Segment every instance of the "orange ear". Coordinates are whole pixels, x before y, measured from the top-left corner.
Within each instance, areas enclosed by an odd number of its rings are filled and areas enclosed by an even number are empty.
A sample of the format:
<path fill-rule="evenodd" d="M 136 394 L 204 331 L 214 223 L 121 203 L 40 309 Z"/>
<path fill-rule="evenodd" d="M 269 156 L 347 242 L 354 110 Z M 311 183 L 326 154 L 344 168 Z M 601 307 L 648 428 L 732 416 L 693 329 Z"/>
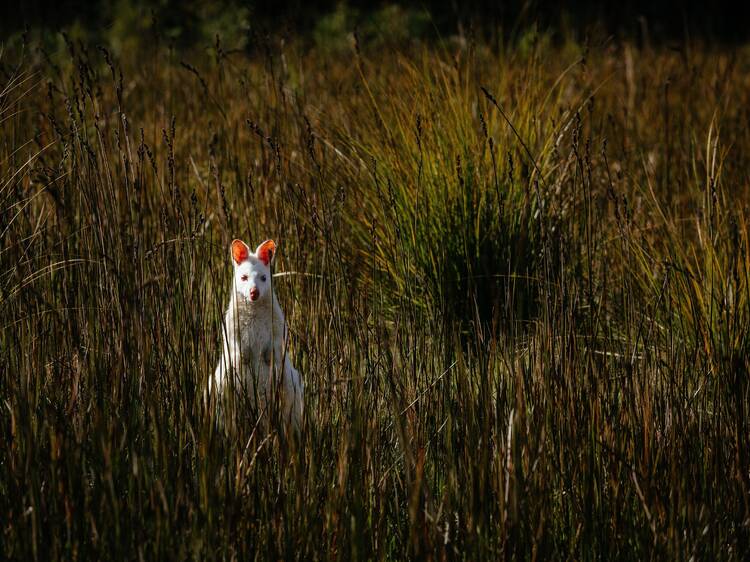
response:
<path fill-rule="evenodd" d="M 231 248 L 232 256 L 236 264 L 239 264 L 246 260 L 250 252 L 249 247 L 245 243 L 238 239 L 234 239 L 232 243 Z"/>
<path fill-rule="evenodd" d="M 257 247 L 255 254 L 267 267 L 273 259 L 276 249 L 276 243 L 272 240 L 266 240 Z"/>

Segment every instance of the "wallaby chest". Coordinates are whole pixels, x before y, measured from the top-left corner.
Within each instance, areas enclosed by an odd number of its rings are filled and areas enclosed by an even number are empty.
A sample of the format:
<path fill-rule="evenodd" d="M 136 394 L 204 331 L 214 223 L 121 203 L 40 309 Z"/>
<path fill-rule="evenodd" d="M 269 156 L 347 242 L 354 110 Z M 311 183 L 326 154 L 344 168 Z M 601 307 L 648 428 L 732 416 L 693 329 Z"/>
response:
<path fill-rule="evenodd" d="M 238 342 L 243 364 L 255 367 L 262 365 L 270 366 L 277 347 L 281 349 L 284 336 L 284 320 L 280 310 L 274 311 L 274 307 L 270 306 L 266 308 L 257 307 L 249 310 L 239 310 L 237 319 L 238 329 Z"/>

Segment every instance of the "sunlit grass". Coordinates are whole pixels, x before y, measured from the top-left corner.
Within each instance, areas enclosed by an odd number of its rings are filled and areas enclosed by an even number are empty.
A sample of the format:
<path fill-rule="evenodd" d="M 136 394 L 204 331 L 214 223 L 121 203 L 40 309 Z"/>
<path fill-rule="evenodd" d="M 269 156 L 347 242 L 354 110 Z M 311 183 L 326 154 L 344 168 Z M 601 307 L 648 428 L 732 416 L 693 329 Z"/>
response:
<path fill-rule="evenodd" d="M 117 60 L 106 51 L 69 44 L 69 53 L 49 58 L 10 50 L 0 60 L 0 421 L 1 555 L 17 559 L 167 558 L 288 559 L 520 558 L 743 559 L 748 548 L 750 476 L 748 454 L 749 257 L 747 219 L 750 122 L 746 54 L 726 55 L 695 44 L 681 53 L 611 45 L 585 48 L 530 39 L 498 56 L 482 45 L 449 42 L 409 51 L 355 44 L 341 55 L 270 41 L 261 55 L 183 54 L 162 48 Z M 298 440 L 274 425 L 268 433 L 249 412 L 239 412 L 237 428 L 227 433 L 215 424 L 201 397 L 219 354 L 220 321 L 230 286 L 229 242 L 237 236 L 255 243 L 270 236 L 279 244 L 275 281 L 292 335 L 291 354 L 305 381 L 306 420 Z"/>

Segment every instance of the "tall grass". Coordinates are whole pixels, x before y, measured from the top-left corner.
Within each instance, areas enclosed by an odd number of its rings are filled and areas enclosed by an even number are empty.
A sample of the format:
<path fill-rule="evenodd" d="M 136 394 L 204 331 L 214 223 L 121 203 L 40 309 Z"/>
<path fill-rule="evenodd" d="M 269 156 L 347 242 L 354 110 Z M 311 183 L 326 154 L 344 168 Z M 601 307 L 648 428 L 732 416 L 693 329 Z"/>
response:
<path fill-rule="evenodd" d="M 750 520 L 748 445 L 748 104 L 747 55 L 687 44 L 680 53 L 621 45 L 555 47 L 542 40 L 498 55 L 479 45 L 452 44 L 407 51 L 358 45 L 344 58 L 270 41 L 251 58 L 217 49 L 197 56 L 159 48 L 119 60 L 107 51 L 69 42 L 64 56 L 6 51 L 0 61 L 0 288 L 0 436 L 0 547 L 4 558 L 283 559 L 665 559 L 746 558 Z M 306 381 L 306 419 L 299 439 L 274 426 L 267 432 L 248 411 L 233 432 L 220 431 L 200 398 L 219 354 L 220 319 L 229 295 L 229 242 L 236 236 L 253 243 L 272 236 L 280 246 L 274 282 L 291 328 L 293 359 Z"/>

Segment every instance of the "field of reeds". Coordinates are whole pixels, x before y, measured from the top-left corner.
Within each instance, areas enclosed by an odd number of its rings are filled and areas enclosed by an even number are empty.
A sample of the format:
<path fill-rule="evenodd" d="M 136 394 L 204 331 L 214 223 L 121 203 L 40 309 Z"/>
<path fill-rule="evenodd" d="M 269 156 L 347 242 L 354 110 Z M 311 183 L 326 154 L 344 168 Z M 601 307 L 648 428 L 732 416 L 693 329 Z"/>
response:
<path fill-rule="evenodd" d="M 750 51 L 687 42 L 677 48 L 615 41 L 558 43 L 532 32 L 499 49 L 463 38 L 388 46 L 358 40 L 327 51 L 270 36 L 252 51 L 234 52 L 221 45 L 186 53 L 158 43 L 135 54 L 59 37 L 61 48 L 51 53 L 32 44 L 4 47 L 0 61 L 0 558 L 23 560 L 254 560 L 487 559 L 742 560 L 750 550 Z M 230 241 L 237 236 L 254 246 L 267 237 L 278 243 L 274 283 L 291 330 L 290 353 L 305 382 L 305 421 L 298 437 L 273 424 L 267 432 L 253 411 L 239 412 L 235 429 L 220 425 L 201 397 L 219 357 L 221 324 L 231 285 Z"/>

